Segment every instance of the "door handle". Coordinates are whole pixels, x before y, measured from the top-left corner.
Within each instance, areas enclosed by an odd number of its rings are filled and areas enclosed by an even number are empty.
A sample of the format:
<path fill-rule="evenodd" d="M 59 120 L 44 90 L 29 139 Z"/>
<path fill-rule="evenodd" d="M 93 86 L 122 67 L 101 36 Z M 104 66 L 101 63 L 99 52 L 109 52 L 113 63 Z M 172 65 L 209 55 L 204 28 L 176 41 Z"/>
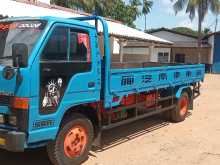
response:
<path fill-rule="evenodd" d="M 43 68 L 43 71 L 46 72 L 50 72 L 52 70 L 49 68 Z"/>
<path fill-rule="evenodd" d="M 92 88 L 95 87 L 95 82 L 89 82 L 88 84 L 88 88 Z"/>

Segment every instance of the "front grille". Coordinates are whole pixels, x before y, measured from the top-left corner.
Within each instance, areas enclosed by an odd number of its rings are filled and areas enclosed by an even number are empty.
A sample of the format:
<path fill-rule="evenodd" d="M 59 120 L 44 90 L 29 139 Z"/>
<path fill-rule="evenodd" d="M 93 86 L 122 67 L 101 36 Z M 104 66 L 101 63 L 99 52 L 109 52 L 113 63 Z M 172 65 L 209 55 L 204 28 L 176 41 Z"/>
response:
<path fill-rule="evenodd" d="M 0 95 L 0 106 L 9 106 L 10 104 L 10 100 L 11 96 L 6 96 Z"/>

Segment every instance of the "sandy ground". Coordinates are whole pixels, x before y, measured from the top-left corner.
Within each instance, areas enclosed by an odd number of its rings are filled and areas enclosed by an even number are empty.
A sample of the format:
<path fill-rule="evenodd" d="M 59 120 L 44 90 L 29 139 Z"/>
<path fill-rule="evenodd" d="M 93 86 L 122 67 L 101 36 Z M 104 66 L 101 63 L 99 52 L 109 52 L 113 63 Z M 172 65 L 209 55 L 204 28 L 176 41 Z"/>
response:
<path fill-rule="evenodd" d="M 104 147 L 103 151 L 98 151 L 96 150 L 92 151 L 84 165 L 192 165 L 196 164 L 203 165 L 220 165 L 220 75 L 207 75 L 205 81 L 202 85 L 201 96 L 195 100 L 194 111 L 192 111 L 184 122 L 175 124 L 160 120 L 156 117 L 146 119 L 106 132 L 103 137 L 104 141 Z M 12 153 L 4 151 L 0 151 L 0 164 L 5 165 L 48 165 L 50 164 L 44 148 L 27 152 L 23 153 Z"/>

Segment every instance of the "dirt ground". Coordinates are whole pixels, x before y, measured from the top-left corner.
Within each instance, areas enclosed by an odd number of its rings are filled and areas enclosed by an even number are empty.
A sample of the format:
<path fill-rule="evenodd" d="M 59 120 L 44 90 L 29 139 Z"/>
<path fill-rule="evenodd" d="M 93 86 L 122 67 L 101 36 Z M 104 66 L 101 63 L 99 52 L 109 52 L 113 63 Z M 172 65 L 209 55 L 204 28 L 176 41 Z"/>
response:
<path fill-rule="evenodd" d="M 82 165 L 192 165 L 196 164 L 201 165 L 220 165 L 220 75 L 206 75 L 205 83 L 202 84 L 201 96 L 195 100 L 194 111 L 192 111 L 184 122 L 175 124 L 160 120 L 156 117 L 146 119 L 106 132 L 103 137 L 104 141 L 104 147 L 103 151 L 95 150 L 91 152 L 87 161 Z M 44 148 L 41 149 L 28 151 L 24 153 L 12 153 L 4 151 L 0 151 L 0 164 L 5 165 L 48 165 L 50 164 Z"/>

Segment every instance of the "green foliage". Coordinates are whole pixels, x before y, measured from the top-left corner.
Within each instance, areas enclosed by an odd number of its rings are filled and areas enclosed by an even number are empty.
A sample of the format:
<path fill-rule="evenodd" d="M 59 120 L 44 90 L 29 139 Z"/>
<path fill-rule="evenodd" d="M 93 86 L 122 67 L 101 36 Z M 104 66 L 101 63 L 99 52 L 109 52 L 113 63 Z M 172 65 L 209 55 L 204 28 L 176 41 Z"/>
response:
<path fill-rule="evenodd" d="M 143 4 L 142 13 L 145 15 L 149 14 L 153 5 L 153 1 L 147 0 L 143 0 Z"/>
<path fill-rule="evenodd" d="M 151 9 L 153 5 L 153 1 L 147 0 L 143 0 L 143 4 L 142 13 L 145 17 L 145 29 L 146 31 L 147 22 L 146 24 L 147 20 L 146 16 L 149 12 L 150 14 Z"/>
<path fill-rule="evenodd" d="M 211 28 L 204 28 L 203 34 L 204 33 L 206 35 L 210 34 L 211 33 L 213 32 L 209 29 Z"/>
<path fill-rule="evenodd" d="M 190 28 L 184 27 L 178 27 L 171 29 L 177 32 L 193 36 L 198 37 L 199 33 L 199 32 Z M 204 36 L 209 34 L 213 32 L 208 28 L 204 28 L 204 29 L 201 33 L 202 36 L 204 37 Z"/>
<path fill-rule="evenodd" d="M 98 15 L 104 16 L 105 17 L 109 17 L 116 20 L 121 21 L 129 26 L 134 27 L 135 27 L 134 22 L 137 18 L 138 17 L 143 14 L 148 14 L 153 3 L 153 2 L 147 0 L 141 1 L 143 0 L 130 0 L 129 3 L 125 3 L 125 1 L 123 0 L 51 0 L 51 3 L 54 4 L 65 7 L 83 11 L 90 13 L 94 13 L 94 12 Z"/>
<path fill-rule="evenodd" d="M 177 32 L 189 35 L 193 36 L 198 37 L 198 31 L 196 31 L 186 27 L 178 27 L 171 29 Z"/>
<path fill-rule="evenodd" d="M 195 18 L 196 14 L 197 11 L 198 13 L 198 14 L 201 18 L 201 22 L 202 20 L 203 22 L 204 18 L 208 12 L 209 9 L 215 15 L 219 14 L 220 4 L 219 0 L 178 0 L 174 3 L 173 7 L 176 14 L 180 11 L 184 10 L 186 6 L 186 13 L 189 14 L 190 19 L 193 20 Z M 172 2 L 175 0 L 171 0 Z"/>

